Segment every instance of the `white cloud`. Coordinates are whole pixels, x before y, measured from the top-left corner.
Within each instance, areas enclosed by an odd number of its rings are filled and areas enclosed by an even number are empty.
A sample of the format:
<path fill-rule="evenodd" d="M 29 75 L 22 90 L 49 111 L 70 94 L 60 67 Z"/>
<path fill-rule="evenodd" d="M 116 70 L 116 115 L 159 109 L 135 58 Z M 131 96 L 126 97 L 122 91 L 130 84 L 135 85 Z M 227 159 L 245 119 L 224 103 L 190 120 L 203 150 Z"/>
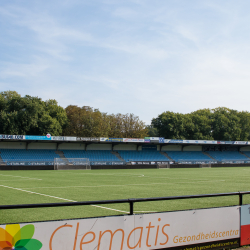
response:
<path fill-rule="evenodd" d="M 88 105 L 109 113 L 134 113 L 148 123 L 154 117 L 166 110 L 186 113 L 202 108 L 211 108 L 222 106 L 242 110 L 250 110 L 248 106 L 250 50 L 249 41 L 250 36 L 248 24 L 250 20 L 247 10 L 250 4 L 245 0 L 239 3 L 231 0 L 209 1 L 198 0 L 186 1 L 150 1 L 134 0 L 128 1 L 96 0 L 91 2 L 78 0 L 44 4 L 42 1 L 33 2 L 29 0 L 25 5 L 15 2 L 3 4 L 0 8 L 2 35 L 0 39 L 0 90 L 6 90 L 6 83 L 22 94 L 39 96 L 44 99 L 55 99 L 64 107 L 71 104 L 81 106 Z M 58 6 L 55 11 L 54 4 Z"/>

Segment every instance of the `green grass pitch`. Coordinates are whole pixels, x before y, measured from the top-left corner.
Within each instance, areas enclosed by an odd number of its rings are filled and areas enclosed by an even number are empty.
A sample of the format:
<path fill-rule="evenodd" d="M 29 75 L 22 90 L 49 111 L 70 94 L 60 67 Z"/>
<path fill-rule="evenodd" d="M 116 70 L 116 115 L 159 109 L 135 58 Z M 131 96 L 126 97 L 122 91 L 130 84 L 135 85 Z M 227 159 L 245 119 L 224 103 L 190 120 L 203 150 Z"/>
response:
<path fill-rule="evenodd" d="M 52 203 L 72 201 L 109 200 L 118 199 L 192 195 L 198 194 L 221 193 L 243 191 L 250 191 L 250 167 L 234 167 L 232 168 L 210 168 L 188 169 L 154 169 L 120 170 L 80 170 L 40 171 L 0 171 L 0 205 L 42 203 Z M 35 221 L 66 219 L 126 214 L 129 212 L 129 204 L 108 204 L 110 205 L 90 206 L 81 206 L 57 208 L 41 208 L 4 210 L 0 210 L 0 224 L 28 222 Z M 194 199 L 169 201 L 146 202 L 136 203 L 134 207 L 135 213 L 142 213 L 166 211 L 235 205 L 238 205 L 238 196 L 226 197 Z M 243 196 L 243 204 L 250 204 L 250 195 Z"/>

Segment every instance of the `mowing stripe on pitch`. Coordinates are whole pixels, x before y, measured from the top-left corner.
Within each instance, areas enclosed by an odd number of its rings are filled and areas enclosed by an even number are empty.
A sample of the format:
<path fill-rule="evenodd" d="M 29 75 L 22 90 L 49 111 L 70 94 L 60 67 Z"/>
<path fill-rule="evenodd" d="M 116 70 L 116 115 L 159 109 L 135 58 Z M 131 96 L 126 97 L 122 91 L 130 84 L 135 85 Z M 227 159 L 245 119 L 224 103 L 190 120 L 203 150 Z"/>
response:
<path fill-rule="evenodd" d="M 40 189 L 53 188 L 57 189 L 64 188 L 92 188 L 113 187 L 117 187 L 122 186 L 120 187 L 127 186 L 140 186 L 157 185 L 168 185 L 184 183 L 195 183 L 218 182 L 223 182 L 226 180 L 213 180 L 209 181 L 202 181 L 188 182 L 184 182 L 166 183 L 155 183 L 137 184 L 127 184 L 109 185 L 105 185 L 87 186 L 72 186 L 54 187 L 40 187 L 24 188 L 27 189 Z"/>
<path fill-rule="evenodd" d="M 8 175 L 0 174 L 0 176 L 4 176 L 13 177 L 25 179 L 30 179 L 31 180 L 32 179 L 37 180 L 41 180 L 43 179 L 33 178 L 20 176 Z"/>
<path fill-rule="evenodd" d="M 67 199 L 59 197 L 49 195 L 35 192 L 30 191 L 23 189 L 11 187 L 10 186 L 0 185 L 0 187 L 2 187 L 11 189 L 20 191 L 28 193 L 33 194 L 39 195 L 52 198 L 58 199 L 71 202 L 78 202 L 76 201 Z M 125 213 L 129 213 L 130 212 L 114 209 L 105 207 L 96 205 L 89 205 L 91 206 L 100 208 L 114 211 Z"/>

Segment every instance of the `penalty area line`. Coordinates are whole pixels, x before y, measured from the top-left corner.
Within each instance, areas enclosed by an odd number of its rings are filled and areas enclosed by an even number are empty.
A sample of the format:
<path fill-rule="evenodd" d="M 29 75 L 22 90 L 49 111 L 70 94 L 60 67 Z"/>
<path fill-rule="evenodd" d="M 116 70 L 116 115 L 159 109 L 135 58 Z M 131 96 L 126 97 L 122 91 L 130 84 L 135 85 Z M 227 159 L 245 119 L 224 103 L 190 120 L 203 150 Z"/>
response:
<path fill-rule="evenodd" d="M 2 187 L 11 189 L 20 191 L 32 194 L 34 194 L 47 197 L 58 199 L 71 202 L 78 202 L 76 201 L 67 199 L 55 196 L 53 196 L 45 194 L 34 192 L 28 190 L 17 188 L 12 187 L 3 185 L 0 185 L 0 187 Z M 117 212 L 128 213 L 129 215 L 129 212 L 115 209 L 110 208 L 102 206 L 94 205 L 89 205 L 91 206 L 100 208 L 108 210 L 117 211 Z"/>
<path fill-rule="evenodd" d="M 24 177 L 20 176 L 8 175 L 0 174 L 0 176 L 4 176 L 13 177 L 25 179 L 28 179 L 33 180 L 31 179 L 36 180 L 43 180 L 41 179 L 36 178 Z"/>

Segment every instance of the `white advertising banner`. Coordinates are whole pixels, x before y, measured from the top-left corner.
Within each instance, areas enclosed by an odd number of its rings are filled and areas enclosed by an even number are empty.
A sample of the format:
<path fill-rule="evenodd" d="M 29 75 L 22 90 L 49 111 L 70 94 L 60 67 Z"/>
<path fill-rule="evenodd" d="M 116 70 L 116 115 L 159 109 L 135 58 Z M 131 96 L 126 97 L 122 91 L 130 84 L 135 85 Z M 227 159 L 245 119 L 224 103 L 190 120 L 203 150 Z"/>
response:
<path fill-rule="evenodd" d="M 238 206 L 233 207 L 206 209 L 184 211 L 163 213 L 145 214 L 83 219 L 42 222 L 23 224 L 0 225 L 0 249 L 5 249 L 50 250 L 82 250 L 89 249 L 104 250 L 157 249 L 164 249 L 185 246 L 189 246 L 202 244 L 206 243 L 211 244 L 233 244 L 240 236 L 240 210 Z M 213 248 L 212 245 L 206 248 Z M 197 248 L 199 250 L 203 249 Z"/>
<path fill-rule="evenodd" d="M 198 144 L 217 144 L 217 141 L 213 141 L 209 140 L 211 141 L 203 140 L 183 140 L 183 143 Z"/>
<path fill-rule="evenodd" d="M 144 142 L 144 139 L 138 138 L 123 138 L 123 142 Z"/>

